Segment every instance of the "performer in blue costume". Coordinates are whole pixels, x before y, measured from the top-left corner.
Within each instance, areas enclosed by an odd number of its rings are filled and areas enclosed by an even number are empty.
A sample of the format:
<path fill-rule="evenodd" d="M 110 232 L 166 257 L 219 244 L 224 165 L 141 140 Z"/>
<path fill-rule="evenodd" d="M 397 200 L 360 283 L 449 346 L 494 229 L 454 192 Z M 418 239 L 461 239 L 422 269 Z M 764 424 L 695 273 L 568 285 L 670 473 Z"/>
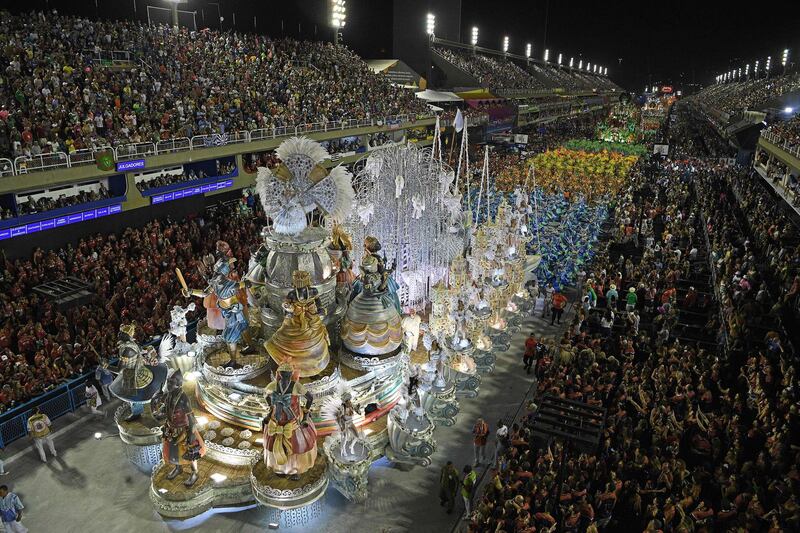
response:
<path fill-rule="evenodd" d="M 249 325 L 246 313 L 246 298 L 244 294 L 244 282 L 240 281 L 232 266 L 236 259 L 232 257 L 230 247 L 225 241 L 217 241 L 217 259 L 213 266 L 213 272 L 205 290 L 189 289 L 186 285 L 181 274 L 177 271 L 183 287 L 183 295 L 187 297 L 194 296 L 204 298 L 213 294 L 216 298 L 216 305 L 219 309 L 225 322 L 225 326 L 222 332 L 222 337 L 227 345 L 231 359 L 229 365 L 238 366 L 237 358 L 240 354 L 238 346 L 239 341 L 245 336 Z"/>

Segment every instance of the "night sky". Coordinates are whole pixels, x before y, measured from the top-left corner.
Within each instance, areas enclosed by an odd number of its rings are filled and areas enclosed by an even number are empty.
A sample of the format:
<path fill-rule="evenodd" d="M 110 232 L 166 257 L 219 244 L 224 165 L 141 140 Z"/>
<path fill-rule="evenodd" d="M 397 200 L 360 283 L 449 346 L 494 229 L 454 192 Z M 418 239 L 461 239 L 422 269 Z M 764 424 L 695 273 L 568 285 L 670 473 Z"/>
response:
<path fill-rule="evenodd" d="M 509 35 L 513 52 L 524 54 L 525 42 L 533 42 L 535 57 L 542 58 L 545 36 L 552 60 L 561 50 L 566 60 L 573 54 L 608 67 L 610 77 L 626 89 L 639 92 L 648 84 L 672 84 L 678 88 L 692 83 L 711 84 L 717 74 L 759 59 L 762 65 L 769 54 L 774 66 L 783 48 L 791 48 L 795 60 L 800 57 L 800 2 L 748 2 L 746 9 L 741 2 L 696 1 L 650 2 L 615 1 L 609 2 L 580 2 L 564 0 L 512 1 L 463 0 L 462 19 L 462 41 L 468 38 L 469 27 L 479 26 L 481 45 L 500 49 L 503 35 Z"/>

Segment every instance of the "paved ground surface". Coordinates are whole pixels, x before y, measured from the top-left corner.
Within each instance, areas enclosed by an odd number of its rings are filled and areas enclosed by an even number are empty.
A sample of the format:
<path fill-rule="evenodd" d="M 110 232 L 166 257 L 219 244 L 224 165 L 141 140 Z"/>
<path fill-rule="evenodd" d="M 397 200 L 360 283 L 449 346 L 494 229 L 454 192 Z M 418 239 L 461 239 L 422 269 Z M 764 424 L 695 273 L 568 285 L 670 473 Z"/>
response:
<path fill-rule="evenodd" d="M 32 533 L 47 532 L 137 532 L 141 533 L 171 531 L 238 532 L 254 532 L 267 530 L 268 512 L 258 507 L 238 512 L 220 513 L 189 522 L 164 522 L 152 509 L 148 494 L 149 476 L 139 471 L 125 459 L 121 442 L 114 435 L 112 413 L 117 404 L 103 405 L 109 414 L 105 419 L 84 412 L 63 417 L 55 422 L 58 457 L 41 464 L 35 451 L 25 442 L 15 442 L 1 453 L 10 474 L 0 479 L 19 495 L 26 507 L 24 523 Z M 350 504 L 336 490 L 330 489 L 324 500 L 323 515 L 303 528 L 295 528 L 290 531 L 394 533 L 409 531 L 417 533 L 447 533 L 464 529 L 460 516 L 464 504 L 457 505 L 455 514 L 447 515 L 438 502 L 438 478 L 440 469 L 447 460 L 453 460 L 460 471 L 464 464 L 472 463 L 471 428 L 477 416 L 484 416 L 493 430 L 497 419 L 516 416 L 532 391 L 532 377 L 523 371 L 521 356 L 524 339 L 532 329 L 540 335 L 557 336 L 562 331 L 539 318 L 527 317 L 520 331 L 515 335 L 508 351 L 499 353 L 495 373 L 484 374 L 479 396 L 472 399 L 462 399 L 459 417 L 454 427 L 436 429 L 438 447 L 431 466 L 404 471 L 383 459 L 375 463 L 369 473 L 370 499 L 362 505 Z M 97 441 L 93 436 L 96 431 L 110 436 Z M 479 475 L 484 476 L 485 468 L 480 468 Z"/>

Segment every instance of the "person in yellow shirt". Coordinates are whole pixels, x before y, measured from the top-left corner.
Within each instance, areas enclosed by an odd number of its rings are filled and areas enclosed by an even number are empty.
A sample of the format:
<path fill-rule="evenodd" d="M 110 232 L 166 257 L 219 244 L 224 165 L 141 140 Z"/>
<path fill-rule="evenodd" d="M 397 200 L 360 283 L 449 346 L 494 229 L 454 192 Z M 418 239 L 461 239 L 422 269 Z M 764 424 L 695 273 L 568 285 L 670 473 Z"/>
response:
<path fill-rule="evenodd" d="M 51 435 L 51 422 L 48 416 L 40 412 L 39 408 L 35 407 L 33 413 L 27 423 L 28 435 L 32 440 L 35 447 L 42 461 L 46 463 L 47 460 L 44 449 L 46 443 L 53 457 L 58 456 Z"/>

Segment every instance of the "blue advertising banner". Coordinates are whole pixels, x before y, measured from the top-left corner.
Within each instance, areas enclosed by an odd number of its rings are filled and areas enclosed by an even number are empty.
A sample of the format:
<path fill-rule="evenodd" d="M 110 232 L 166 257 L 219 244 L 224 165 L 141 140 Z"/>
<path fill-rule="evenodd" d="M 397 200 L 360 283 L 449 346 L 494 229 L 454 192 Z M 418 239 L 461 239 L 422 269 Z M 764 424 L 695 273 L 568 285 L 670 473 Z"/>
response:
<path fill-rule="evenodd" d="M 22 236 L 63 226 L 90 220 L 122 212 L 122 204 L 115 204 L 110 206 L 73 213 L 51 219 L 43 220 L 20 226 L 3 229 L 0 229 L 0 240 Z"/>
<path fill-rule="evenodd" d="M 199 186 L 192 186 L 175 191 L 151 196 L 151 203 L 153 205 L 210 192 L 227 188 L 233 186 L 233 179 L 225 179 L 214 183 L 210 183 Z"/>

